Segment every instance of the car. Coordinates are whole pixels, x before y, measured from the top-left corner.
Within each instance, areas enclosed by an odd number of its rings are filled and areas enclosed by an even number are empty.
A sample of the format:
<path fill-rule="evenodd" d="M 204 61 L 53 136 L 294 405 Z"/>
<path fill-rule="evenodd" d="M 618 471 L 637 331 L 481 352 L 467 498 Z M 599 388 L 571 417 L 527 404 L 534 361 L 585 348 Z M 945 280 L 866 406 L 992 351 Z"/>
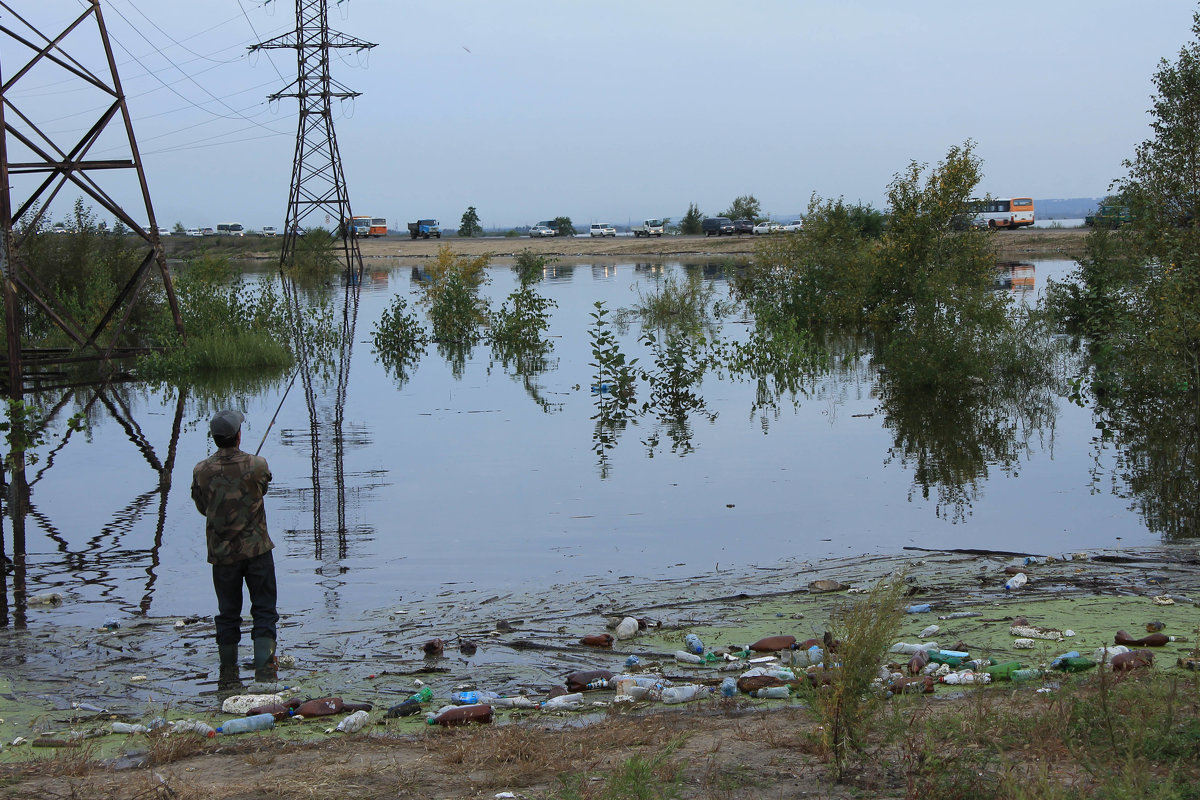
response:
<path fill-rule="evenodd" d="M 768 221 L 764 221 L 754 225 L 752 229 L 752 233 L 757 235 L 774 233 L 779 230 L 780 226 L 775 223 Z"/>
<path fill-rule="evenodd" d="M 185 232 L 187 236 L 198 237 L 202 235 L 199 228 L 188 228 Z"/>
<path fill-rule="evenodd" d="M 615 237 L 616 233 L 615 227 L 608 223 L 592 223 L 590 227 L 590 235 L 593 237 L 602 237 L 606 236 Z"/>
<path fill-rule="evenodd" d="M 753 233 L 754 225 L 753 220 L 747 219 L 739 219 L 734 222 L 734 232 L 739 235 L 746 233 Z"/>
<path fill-rule="evenodd" d="M 784 224 L 779 226 L 779 232 L 796 232 L 802 230 L 803 226 L 803 220 L 799 219 L 793 222 Z"/>
<path fill-rule="evenodd" d="M 263 236 L 269 237 L 273 237 L 277 235 L 276 227 L 270 226 L 264 226 L 261 232 Z"/>
<path fill-rule="evenodd" d="M 543 223 L 540 223 L 531 227 L 528 235 L 532 238 L 552 237 L 556 236 L 556 231 Z"/>
<path fill-rule="evenodd" d="M 702 231 L 706 236 L 715 235 L 733 235 L 734 231 L 734 225 L 733 221 L 726 217 L 717 217 L 713 218 L 707 218 L 703 220 L 701 225 Z"/>

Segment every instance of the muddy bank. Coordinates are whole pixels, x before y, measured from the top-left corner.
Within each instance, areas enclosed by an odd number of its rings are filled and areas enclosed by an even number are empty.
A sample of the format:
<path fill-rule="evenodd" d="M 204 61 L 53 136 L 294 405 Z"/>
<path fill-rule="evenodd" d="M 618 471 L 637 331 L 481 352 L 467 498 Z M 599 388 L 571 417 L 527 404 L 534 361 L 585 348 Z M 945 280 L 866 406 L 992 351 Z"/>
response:
<path fill-rule="evenodd" d="M 890 573 L 905 572 L 907 604 L 929 604 L 931 610 L 906 616 L 898 639 L 912 642 L 931 624 L 941 628 L 929 637 L 946 648 L 968 649 L 972 656 L 1043 666 L 1070 649 L 1089 655 L 1122 628 L 1140 637 L 1148 622 L 1161 622 L 1165 633 L 1189 638 L 1156 650 L 1155 670 L 1177 671 L 1176 660 L 1194 653 L 1200 594 L 1200 549 L 1177 546 L 1134 552 L 1091 552 L 1026 565 L 1024 555 L 911 550 L 897 555 L 782 563 L 757 569 L 711 572 L 635 585 L 616 575 L 496 595 L 468 586 L 447 586 L 443 592 L 366 613 L 357 627 L 314 636 L 304 616 L 285 617 L 280 634 L 280 654 L 289 662 L 273 685 L 246 684 L 239 692 L 268 690 L 301 697 L 336 696 L 376 705 L 366 734 L 437 736 L 419 717 L 384 720 L 383 711 L 427 684 L 435 693 L 429 709 L 442 705 L 453 691 L 472 687 L 542 700 L 574 670 L 624 670 L 627 658 L 637 655 L 642 671 L 659 672 L 674 682 L 714 685 L 729 674 L 718 661 L 696 665 L 678 663 L 673 656 L 689 633 L 698 635 L 708 648 L 738 648 L 767 635 L 790 634 L 800 640 L 823 635 L 832 609 Z M 111 631 L 57 627 L 42 614 L 35 628 L 0 632 L 0 739 L 9 782 L 28 778 L 27 762 L 54 750 L 32 746 L 39 736 L 61 742 L 90 731 L 107 732 L 114 720 L 199 719 L 215 725 L 231 716 L 219 710 L 225 691 L 218 691 L 211 619 L 136 618 Z M 602 718 L 610 709 L 612 691 L 591 692 L 583 712 L 504 711 L 498 720 L 506 724 Z M 142 763 L 148 746 L 145 737 L 109 735 L 87 740 L 90 757 Z M 626 615 L 644 618 L 650 626 L 635 637 L 602 649 L 581 645 L 582 636 L 604 633 L 609 619 Z M 285 725 L 269 733 L 249 735 L 279 742 L 326 742 L 335 719 Z M 1032 625 L 1074 631 L 1074 637 L 1038 640 L 1033 649 L 1016 649 L 1010 627 L 1015 616 L 1025 616 Z M 682 706 L 640 705 L 621 714 L 683 709 L 683 719 L 731 711 L 731 704 L 714 697 Z M 743 695 L 735 704 L 740 709 L 791 709 L 792 700 L 751 700 Z M 1005 591 L 1006 567 L 1021 567 L 1030 582 L 1017 591 Z M 446 644 L 442 656 L 427 657 L 422 644 L 437 637 Z M 826 593 L 809 588 L 815 580 L 838 581 L 845 589 Z M 966 610 L 979 616 L 940 619 Z M 960 687 L 939 687 L 938 694 L 954 694 Z M 1033 693 L 1043 681 L 1017 689 Z"/>

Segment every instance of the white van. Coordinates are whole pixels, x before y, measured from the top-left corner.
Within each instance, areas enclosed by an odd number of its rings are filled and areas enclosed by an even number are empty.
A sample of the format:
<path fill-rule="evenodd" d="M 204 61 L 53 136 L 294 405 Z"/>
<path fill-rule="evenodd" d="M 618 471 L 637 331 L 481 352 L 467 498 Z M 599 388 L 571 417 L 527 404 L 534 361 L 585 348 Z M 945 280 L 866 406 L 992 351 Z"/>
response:
<path fill-rule="evenodd" d="M 217 235 L 245 236 L 245 230 L 241 223 L 231 222 L 229 223 L 218 223 L 216 230 Z"/>
<path fill-rule="evenodd" d="M 605 223 L 592 223 L 590 227 L 590 235 L 593 237 L 602 237 L 606 236 L 615 237 L 616 233 L 615 228 L 611 224 Z"/>

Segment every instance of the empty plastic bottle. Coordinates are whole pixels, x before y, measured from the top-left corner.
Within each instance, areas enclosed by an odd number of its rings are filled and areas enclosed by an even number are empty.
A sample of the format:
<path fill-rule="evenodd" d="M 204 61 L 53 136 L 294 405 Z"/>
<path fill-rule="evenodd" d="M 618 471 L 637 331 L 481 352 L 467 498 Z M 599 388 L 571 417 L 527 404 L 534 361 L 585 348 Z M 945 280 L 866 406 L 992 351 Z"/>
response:
<path fill-rule="evenodd" d="M 450 695 L 451 702 L 457 705 L 472 705 L 484 703 L 489 703 L 493 700 L 499 697 L 498 693 L 490 691 L 475 690 L 471 691 L 455 692 Z"/>
<path fill-rule="evenodd" d="M 624 663 L 624 667 L 630 668 L 635 667 L 640 665 L 640 658 L 636 655 L 630 655 Z"/>
<path fill-rule="evenodd" d="M 1008 580 L 1004 585 L 1006 591 L 1018 589 L 1024 585 L 1029 581 L 1025 573 L 1019 573 Z"/>
<path fill-rule="evenodd" d="M 141 724 L 120 722 L 112 722 L 112 729 L 113 733 L 133 734 L 142 734 L 149 733 L 150 729 L 146 726 Z"/>
<path fill-rule="evenodd" d="M 424 686 L 417 692 L 411 695 L 409 699 L 419 702 L 427 702 L 431 700 L 433 696 L 432 691 L 429 686 Z"/>
<path fill-rule="evenodd" d="M 577 707 L 582 703 L 583 697 L 582 693 L 570 693 L 551 698 L 542 703 L 541 707 L 544 709 L 572 709 Z"/>
<path fill-rule="evenodd" d="M 617 639 L 622 640 L 632 638 L 637 634 L 639 627 L 637 619 L 632 617 L 626 617 L 616 626 L 615 633 Z"/>
<path fill-rule="evenodd" d="M 680 650 L 681 651 L 675 651 L 674 657 L 677 662 L 688 663 L 694 663 L 699 664 L 704 662 L 704 660 L 701 656 L 688 652 Z"/>
<path fill-rule="evenodd" d="M 608 688 L 609 680 L 613 678 L 613 672 L 606 670 L 587 670 L 570 673 L 565 680 L 566 688 L 569 693 L 579 692 L 591 689 L 597 689 Z"/>
<path fill-rule="evenodd" d="M 701 685 L 685 684 L 686 685 L 667 687 L 662 690 L 662 701 L 666 704 L 674 704 L 686 702 L 696 699 L 706 693 L 707 687 Z"/>
<path fill-rule="evenodd" d="M 410 716 L 414 715 L 422 710 L 420 702 L 411 698 L 399 704 L 389 708 L 385 714 L 385 718 L 394 718 Z"/>
<path fill-rule="evenodd" d="M 697 655 L 704 655 L 704 646 L 700 638 L 695 634 L 690 633 L 685 636 L 685 647 L 688 652 Z"/>
<path fill-rule="evenodd" d="M 216 735 L 216 730 L 206 723 L 196 720 L 182 720 L 170 723 L 172 733 L 194 732 L 206 737 L 212 737 Z"/>
<path fill-rule="evenodd" d="M 493 707 L 512 708 L 535 708 L 536 704 L 527 697 L 519 695 L 511 697 L 499 697 L 489 702 Z"/>
<path fill-rule="evenodd" d="M 1061 658 L 1054 666 L 1055 669 L 1070 672 L 1079 672 L 1094 668 L 1098 665 L 1089 658 L 1083 657 L 1075 656 Z"/>
<path fill-rule="evenodd" d="M 458 726 L 474 723 L 491 723 L 494 716 L 494 710 L 490 705 L 482 704 L 462 706 L 453 706 L 442 709 L 427 718 L 427 725 Z"/>
<path fill-rule="evenodd" d="M 776 635 L 763 638 L 749 645 L 747 649 L 756 652 L 773 652 L 792 649 L 796 646 L 796 640 L 794 636 L 786 635 Z"/>
<path fill-rule="evenodd" d="M 226 735 L 265 730 L 273 728 L 276 720 L 272 714 L 259 714 L 251 716 L 232 719 L 227 721 L 220 726 L 216 728 L 216 733 Z"/>
<path fill-rule="evenodd" d="M 927 603 L 923 604 L 916 604 L 907 606 L 905 610 L 907 613 L 912 614 L 929 612 L 931 609 L 931 605 Z"/>
<path fill-rule="evenodd" d="M 336 727 L 336 731 L 347 733 L 355 733 L 365 727 L 369 717 L 368 712 L 363 710 L 359 710 L 340 721 Z"/>
<path fill-rule="evenodd" d="M 1020 662 L 1012 661 L 985 667 L 983 671 L 990 675 L 993 680 L 1011 680 L 1014 672 L 1023 668 Z"/>
<path fill-rule="evenodd" d="M 951 685 L 962 685 L 985 684 L 990 683 L 991 679 L 990 674 L 975 672 L 968 670 L 960 672 L 952 672 L 942 677 L 941 681 L 946 684 Z"/>
<path fill-rule="evenodd" d="M 1009 673 L 1009 679 L 1014 682 L 1021 682 L 1035 680 L 1041 677 L 1041 670 L 1034 668 L 1016 669 Z"/>
<path fill-rule="evenodd" d="M 932 624 L 925 628 L 918 634 L 920 638 L 924 639 L 934 635 L 940 631 L 940 625 Z"/>
<path fill-rule="evenodd" d="M 898 642 L 891 647 L 889 652 L 911 655 L 919 651 L 935 651 L 939 649 L 938 642 L 912 643 Z"/>
<path fill-rule="evenodd" d="M 754 696 L 763 699 L 785 699 L 790 697 L 790 687 L 786 686 L 780 686 L 766 687 L 755 690 Z"/>
<path fill-rule="evenodd" d="M 725 677 L 720 685 L 720 693 L 725 697 L 734 697 L 738 692 L 736 681 L 731 677 Z"/>

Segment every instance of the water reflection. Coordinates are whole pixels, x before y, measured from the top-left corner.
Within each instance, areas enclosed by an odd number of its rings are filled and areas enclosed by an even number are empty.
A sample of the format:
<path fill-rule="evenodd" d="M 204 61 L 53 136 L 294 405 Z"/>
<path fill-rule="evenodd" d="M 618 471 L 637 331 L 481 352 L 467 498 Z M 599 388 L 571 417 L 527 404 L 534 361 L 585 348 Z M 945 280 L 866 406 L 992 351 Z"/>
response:
<path fill-rule="evenodd" d="M 1022 302 L 1027 303 L 1034 299 L 1036 291 L 1035 279 L 1036 269 L 1034 263 L 1015 261 L 1002 261 L 997 263 L 994 281 L 994 287 L 998 290 L 1009 292 L 1013 297 Z"/>

